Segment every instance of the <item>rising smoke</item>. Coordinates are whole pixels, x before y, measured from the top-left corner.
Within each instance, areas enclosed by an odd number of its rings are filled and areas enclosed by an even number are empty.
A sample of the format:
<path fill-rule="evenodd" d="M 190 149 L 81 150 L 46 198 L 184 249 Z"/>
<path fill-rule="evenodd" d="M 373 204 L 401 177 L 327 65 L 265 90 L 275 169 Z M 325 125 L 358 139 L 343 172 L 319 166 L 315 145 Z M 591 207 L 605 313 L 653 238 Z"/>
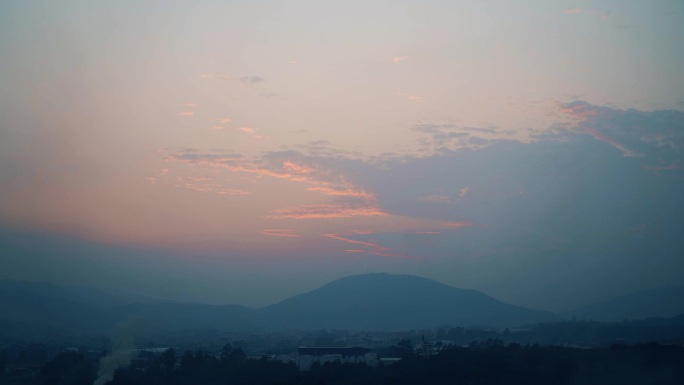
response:
<path fill-rule="evenodd" d="M 112 339 L 112 349 L 110 354 L 100 359 L 98 369 L 98 376 L 92 385 L 104 385 L 113 379 L 115 371 L 120 367 L 130 363 L 134 346 L 133 339 L 132 326 L 127 323 L 120 323 L 115 329 Z"/>

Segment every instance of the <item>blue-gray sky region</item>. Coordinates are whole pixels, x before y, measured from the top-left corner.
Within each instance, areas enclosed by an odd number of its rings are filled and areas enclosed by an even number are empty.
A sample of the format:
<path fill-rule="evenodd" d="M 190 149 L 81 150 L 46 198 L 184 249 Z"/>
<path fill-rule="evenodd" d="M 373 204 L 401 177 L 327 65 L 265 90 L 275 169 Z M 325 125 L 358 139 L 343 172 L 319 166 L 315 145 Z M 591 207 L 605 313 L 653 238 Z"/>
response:
<path fill-rule="evenodd" d="M 417 274 L 455 286 L 477 289 L 515 304 L 558 310 L 648 287 L 684 282 L 683 240 L 684 126 L 684 50 L 684 4 L 680 1 L 338 1 L 72 1 L 6 1 L 0 4 L 0 84 L 0 219 L 2 227 L 1 278 L 38 280 L 87 285 L 171 299 L 264 305 L 345 275 L 375 271 Z"/>

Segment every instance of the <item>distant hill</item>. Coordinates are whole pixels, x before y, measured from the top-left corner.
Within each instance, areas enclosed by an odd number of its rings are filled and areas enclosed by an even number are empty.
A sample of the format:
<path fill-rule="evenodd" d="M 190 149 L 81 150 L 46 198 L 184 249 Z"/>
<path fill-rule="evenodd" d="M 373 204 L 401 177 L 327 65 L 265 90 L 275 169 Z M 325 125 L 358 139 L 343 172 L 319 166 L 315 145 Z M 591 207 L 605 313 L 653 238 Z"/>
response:
<path fill-rule="evenodd" d="M 4 332 L 10 333 L 14 331 L 20 333 L 52 333 L 60 331 L 77 330 L 85 332 L 92 332 L 100 330 L 107 319 L 107 310 L 114 306 L 122 304 L 124 300 L 97 290 L 81 287 L 63 286 L 42 282 L 8 281 L 0 281 L 0 306 L 3 310 L 0 314 L 0 326 Z"/>
<path fill-rule="evenodd" d="M 664 318 L 673 317 L 684 314 L 684 286 L 668 285 L 625 295 L 572 310 L 562 314 L 567 317 L 575 317 L 578 319 L 582 319 L 611 322 L 617 322 L 627 319 L 642 319 L 660 317 Z"/>
<path fill-rule="evenodd" d="M 429 279 L 409 275 L 367 274 L 339 279 L 310 292 L 289 298 L 279 303 L 259 309 L 252 309 L 236 305 L 212 305 L 153 301 L 113 295 L 87 288 L 38 283 L 7 281 L 0 282 L 0 332 L 7 334 L 49 334 L 59 332 L 107 332 L 120 323 L 133 324 L 140 330 L 183 330 L 207 328 L 240 331 L 330 329 L 369 330 L 387 331 L 432 328 L 445 325 L 507 327 L 559 320 L 554 314 L 506 304 L 477 291 L 454 288 Z"/>
<path fill-rule="evenodd" d="M 308 293 L 295 296 L 260 310 L 262 321 L 269 322 L 265 326 L 295 329 L 328 328 L 368 330 L 403 330 L 435 327 L 446 325 L 506 327 L 559 320 L 557 316 L 549 312 L 533 310 L 506 304 L 477 291 L 454 288 L 429 279 L 409 275 L 368 274 L 347 277 L 334 281 Z"/>
<path fill-rule="evenodd" d="M 46 335 L 58 333 L 80 333 L 109 332 L 118 324 L 125 323 L 139 331 L 152 330 L 177 330 L 206 328 L 240 330 L 250 328 L 253 310 L 239 305 L 209 305 L 154 301 L 150 299 L 131 296 L 115 295 L 85 287 L 56 285 L 51 283 L 18 281 L 0 281 L 0 334 L 39 335 Z"/>

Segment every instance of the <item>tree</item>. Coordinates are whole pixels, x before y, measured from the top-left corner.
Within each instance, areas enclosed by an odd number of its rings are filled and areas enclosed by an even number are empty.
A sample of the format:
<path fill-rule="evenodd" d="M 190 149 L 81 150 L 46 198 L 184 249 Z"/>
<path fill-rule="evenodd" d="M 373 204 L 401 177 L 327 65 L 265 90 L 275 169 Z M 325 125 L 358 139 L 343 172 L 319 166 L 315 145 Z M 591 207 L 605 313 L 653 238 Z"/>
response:
<path fill-rule="evenodd" d="M 225 364 L 234 364 L 244 362 L 246 359 L 246 355 L 241 348 L 233 348 L 230 343 L 227 343 L 222 349 L 220 356 L 221 362 Z"/>
<path fill-rule="evenodd" d="M 176 356 L 174 348 L 169 348 L 161 354 L 159 358 L 160 360 L 162 370 L 166 372 L 170 372 L 174 369 L 176 362 Z"/>
<path fill-rule="evenodd" d="M 84 360 L 83 355 L 75 352 L 64 352 L 59 354 L 52 360 L 46 363 L 41 369 L 40 374 L 45 384 L 51 385 L 68 384 L 81 385 L 79 384 L 87 385 L 91 384 L 95 379 L 95 369 L 91 364 Z"/>
<path fill-rule="evenodd" d="M 410 357 L 414 355 L 414 349 L 411 340 L 407 339 L 403 339 L 399 342 L 393 346 L 393 355 L 400 358 L 405 358 Z"/>

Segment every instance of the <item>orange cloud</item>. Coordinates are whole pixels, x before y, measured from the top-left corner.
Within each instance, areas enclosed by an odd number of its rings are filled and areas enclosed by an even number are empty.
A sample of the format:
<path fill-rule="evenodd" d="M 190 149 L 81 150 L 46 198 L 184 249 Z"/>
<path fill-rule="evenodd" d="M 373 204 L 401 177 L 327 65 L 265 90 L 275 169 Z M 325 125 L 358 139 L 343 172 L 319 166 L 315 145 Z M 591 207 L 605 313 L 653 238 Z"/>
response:
<path fill-rule="evenodd" d="M 192 111 L 184 111 L 177 114 L 180 116 L 193 116 L 194 114 L 194 112 Z"/>
<path fill-rule="evenodd" d="M 223 118 L 218 121 L 222 124 L 227 124 L 232 122 L 233 121 L 229 118 Z"/>
<path fill-rule="evenodd" d="M 393 63 L 398 63 L 406 60 L 410 57 L 406 56 L 401 56 L 403 57 L 393 57 L 392 60 Z"/>

